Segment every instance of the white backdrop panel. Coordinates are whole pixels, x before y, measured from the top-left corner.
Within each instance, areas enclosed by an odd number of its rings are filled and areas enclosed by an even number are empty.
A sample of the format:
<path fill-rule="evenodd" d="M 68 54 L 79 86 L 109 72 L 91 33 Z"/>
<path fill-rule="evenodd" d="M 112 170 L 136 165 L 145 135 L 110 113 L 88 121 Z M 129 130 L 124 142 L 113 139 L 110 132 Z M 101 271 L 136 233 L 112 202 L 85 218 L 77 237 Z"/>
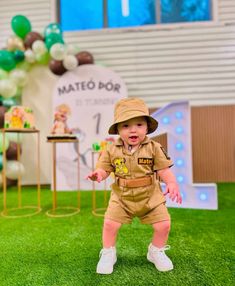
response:
<path fill-rule="evenodd" d="M 107 130 L 113 121 L 113 112 L 115 103 L 120 99 L 127 96 L 127 90 L 125 84 L 118 74 L 107 68 L 94 65 L 84 65 L 70 72 L 66 72 L 63 76 L 60 77 L 55 86 L 53 96 L 53 102 L 52 107 L 54 112 L 58 105 L 65 104 L 72 110 L 67 122 L 68 127 L 72 129 L 79 139 L 80 157 L 80 181 L 82 190 L 92 190 L 91 182 L 86 180 L 85 178 L 91 170 L 91 159 L 92 143 L 102 141 L 109 137 Z M 57 145 L 57 190 L 77 190 L 77 147 L 72 143 L 62 143 Z M 102 184 L 97 188 L 103 188 Z"/>

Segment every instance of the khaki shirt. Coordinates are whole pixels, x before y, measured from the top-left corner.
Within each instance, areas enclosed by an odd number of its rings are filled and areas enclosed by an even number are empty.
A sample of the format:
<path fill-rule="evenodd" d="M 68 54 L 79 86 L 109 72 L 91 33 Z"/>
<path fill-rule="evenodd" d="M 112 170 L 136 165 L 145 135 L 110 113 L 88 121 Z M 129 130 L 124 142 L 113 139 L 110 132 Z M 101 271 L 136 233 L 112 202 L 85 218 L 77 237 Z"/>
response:
<path fill-rule="evenodd" d="M 104 217 L 123 223 L 129 223 L 134 216 L 138 216 L 143 223 L 153 223 L 160 220 L 169 219 L 169 215 L 166 210 L 157 214 L 155 213 L 161 210 L 160 206 L 166 201 L 155 173 L 159 170 L 172 166 L 172 162 L 160 144 L 150 139 L 146 136 L 144 140 L 136 151 L 132 153 L 124 148 L 123 142 L 120 137 L 114 144 L 108 145 L 107 150 L 103 151 L 96 166 L 97 168 L 101 168 L 108 172 L 114 172 L 116 179 L 112 186 L 112 192 L 108 208 Z M 153 180 L 151 185 L 132 188 L 119 186 L 117 178 L 132 179 L 143 177 L 151 176 Z"/>
<path fill-rule="evenodd" d="M 146 136 L 144 140 L 136 151 L 132 153 L 125 149 L 123 142 L 119 136 L 118 140 L 116 142 L 107 146 L 107 150 L 103 151 L 102 152 L 98 161 L 95 168 L 101 168 L 108 172 L 114 172 L 115 176 L 128 179 L 132 179 L 146 176 L 153 175 L 157 171 L 174 165 L 160 144 L 150 139 Z"/>

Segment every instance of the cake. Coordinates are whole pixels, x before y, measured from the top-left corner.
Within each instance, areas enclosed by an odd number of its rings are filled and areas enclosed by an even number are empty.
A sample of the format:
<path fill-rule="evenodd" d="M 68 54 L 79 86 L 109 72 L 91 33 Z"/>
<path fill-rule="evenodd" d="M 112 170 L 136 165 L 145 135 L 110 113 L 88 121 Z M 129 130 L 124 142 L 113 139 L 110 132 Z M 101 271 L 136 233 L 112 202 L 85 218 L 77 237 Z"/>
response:
<path fill-rule="evenodd" d="M 9 129 L 34 129 L 35 127 L 34 115 L 32 109 L 28 107 L 22 106 L 12 106 L 4 115 L 4 128 Z"/>

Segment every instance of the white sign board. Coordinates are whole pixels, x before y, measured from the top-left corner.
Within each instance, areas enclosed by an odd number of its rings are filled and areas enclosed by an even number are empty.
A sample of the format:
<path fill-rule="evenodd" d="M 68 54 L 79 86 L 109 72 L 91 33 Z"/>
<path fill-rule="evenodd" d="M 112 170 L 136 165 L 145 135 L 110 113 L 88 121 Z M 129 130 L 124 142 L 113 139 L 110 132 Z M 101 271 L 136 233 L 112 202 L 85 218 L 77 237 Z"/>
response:
<path fill-rule="evenodd" d="M 83 65 L 70 72 L 66 72 L 63 76 L 60 77 L 55 87 L 53 95 L 53 108 L 52 113 L 54 113 L 57 107 L 62 105 L 67 107 L 70 112 L 67 119 L 67 125 L 77 136 L 79 140 L 80 176 L 80 190 L 92 190 L 92 183 L 84 178 L 91 172 L 92 167 L 91 160 L 92 143 L 104 141 L 107 138 L 111 137 L 108 133 L 108 128 L 113 122 L 113 115 L 115 103 L 122 98 L 127 97 L 127 91 L 125 83 L 116 73 L 109 69 L 104 67 L 93 65 Z M 77 184 L 78 180 L 77 175 L 77 146 L 73 143 L 57 143 L 57 190 L 77 190 Z M 102 190 L 102 183 L 100 187 Z"/>

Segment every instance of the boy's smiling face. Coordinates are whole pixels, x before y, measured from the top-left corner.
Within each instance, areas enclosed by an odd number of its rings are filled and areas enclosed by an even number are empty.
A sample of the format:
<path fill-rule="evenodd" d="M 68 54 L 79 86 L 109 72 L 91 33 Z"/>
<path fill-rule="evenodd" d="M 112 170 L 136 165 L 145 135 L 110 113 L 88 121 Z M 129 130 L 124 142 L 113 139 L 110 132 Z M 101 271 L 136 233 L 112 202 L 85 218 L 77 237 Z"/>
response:
<path fill-rule="evenodd" d="M 118 133 L 123 141 L 126 148 L 127 147 L 131 145 L 131 146 L 135 147 L 139 146 L 142 141 L 144 140 L 148 130 L 147 121 L 145 117 L 144 116 L 142 117 L 138 117 L 119 123 L 117 127 L 118 131 Z"/>

